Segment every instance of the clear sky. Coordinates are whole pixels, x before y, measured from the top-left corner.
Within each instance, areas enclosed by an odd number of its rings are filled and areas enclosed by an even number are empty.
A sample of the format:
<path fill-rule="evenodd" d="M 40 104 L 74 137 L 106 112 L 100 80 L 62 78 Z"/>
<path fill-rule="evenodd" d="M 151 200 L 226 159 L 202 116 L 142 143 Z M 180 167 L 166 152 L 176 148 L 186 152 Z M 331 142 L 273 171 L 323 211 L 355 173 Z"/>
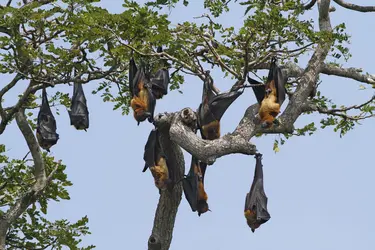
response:
<path fill-rule="evenodd" d="M 279 135 L 270 135 L 252 140 L 263 155 L 265 190 L 268 197 L 268 207 L 272 218 L 253 233 L 247 225 L 243 213 L 245 195 L 249 190 L 253 177 L 255 162 L 254 156 L 232 155 L 218 159 L 214 165 L 208 168 L 205 183 L 211 211 L 199 216 L 192 212 L 184 197 L 181 202 L 176 221 L 171 250 L 211 249 L 216 250 L 234 249 L 239 250 L 253 249 L 262 250 L 282 249 L 287 250 L 350 250 L 354 249 L 375 250 L 375 202 L 373 195 L 375 188 L 375 172 L 373 160 L 369 157 L 373 154 L 375 118 L 366 121 L 342 138 L 330 128 L 319 131 L 312 136 L 291 138 L 276 155 L 272 149 L 274 139 Z M 146 122 L 138 126 L 132 116 L 122 116 L 120 111 L 112 111 L 113 104 L 102 102 L 100 97 L 89 94 L 95 84 L 84 85 L 90 113 L 90 127 L 87 133 L 75 130 L 70 124 L 67 111 L 60 110 L 61 115 L 56 117 L 60 141 L 51 149 L 51 154 L 66 163 L 68 177 L 75 184 L 69 188 L 71 200 L 50 204 L 48 215 L 50 219 L 67 219 L 75 221 L 85 215 L 89 216 L 89 224 L 92 235 L 83 238 L 84 245 L 95 244 L 99 250 L 136 249 L 146 249 L 147 241 L 152 229 L 154 215 L 159 196 L 150 172 L 143 173 L 143 149 L 152 125 Z M 352 35 L 350 47 L 353 56 L 344 67 L 360 67 L 375 74 L 372 60 L 373 50 L 375 14 L 349 11 L 334 4 L 338 11 L 331 13 L 332 25 L 346 22 L 348 34 Z M 338 104 L 350 105 L 363 102 L 373 94 L 374 90 L 358 91 L 360 83 L 331 76 L 323 76 L 320 90 Z M 202 82 L 192 77 L 188 77 L 182 87 L 183 95 L 174 90 L 157 103 L 156 112 L 177 111 L 185 107 L 197 108 L 201 100 Z M 252 91 L 248 90 L 229 108 L 222 120 L 222 134 L 233 131 L 243 115 L 246 108 L 256 102 Z M 14 121 L 1 137 L 0 142 L 6 144 L 11 157 L 21 158 L 29 151 Z M 173 23 L 181 22 L 204 13 L 203 1 L 191 0 L 189 8 L 177 8 L 168 12 Z M 244 9 L 238 7 L 220 19 L 223 24 L 239 27 L 242 23 Z M 101 5 L 113 12 L 122 12 L 122 0 L 102 1 Z M 220 90 L 228 90 L 233 83 L 230 79 L 222 79 L 220 74 L 213 75 Z M 311 115 L 298 119 L 296 128 L 313 121 L 319 122 L 320 115 Z M 58 86 L 53 91 L 73 91 L 66 86 Z M 317 23 L 317 6 L 310 14 Z M 187 172 L 191 157 L 185 153 Z M 15 102 L 15 94 L 13 98 L 7 98 L 6 105 Z M 355 3 L 366 5 L 371 1 L 360 0 Z M 305 60 L 299 66 L 305 66 Z"/>

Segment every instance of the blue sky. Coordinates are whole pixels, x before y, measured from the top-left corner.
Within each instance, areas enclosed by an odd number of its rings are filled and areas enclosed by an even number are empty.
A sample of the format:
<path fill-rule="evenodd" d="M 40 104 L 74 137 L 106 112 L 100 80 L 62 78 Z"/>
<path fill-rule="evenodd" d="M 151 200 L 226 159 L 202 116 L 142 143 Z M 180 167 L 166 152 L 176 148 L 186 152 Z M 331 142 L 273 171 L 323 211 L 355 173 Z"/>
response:
<path fill-rule="evenodd" d="M 205 249 L 220 250 L 232 249 L 243 250 L 247 249 L 268 250 L 278 249 L 297 250 L 329 250 L 334 249 L 347 250 L 352 249 L 371 250 L 375 248 L 375 214 L 375 202 L 372 196 L 375 189 L 373 161 L 370 157 L 374 152 L 373 147 L 375 118 L 366 121 L 342 138 L 330 128 L 322 130 L 311 136 L 290 139 L 276 155 L 272 150 L 273 141 L 278 135 L 269 135 L 252 139 L 263 156 L 266 193 L 269 199 L 268 206 L 272 218 L 253 233 L 247 225 L 243 214 L 244 200 L 252 182 L 255 163 L 253 156 L 233 155 L 220 158 L 207 171 L 205 182 L 211 212 L 199 216 L 191 211 L 187 201 L 183 198 L 177 216 L 171 250 Z M 75 130 L 69 123 L 68 113 L 61 110 L 61 116 L 56 116 L 60 140 L 51 150 L 52 155 L 63 160 L 67 167 L 66 173 L 75 186 L 69 188 L 71 200 L 50 204 L 49 216 L 52 220 L 65 218 L 74 221 L 87 214 L 92 235 L 85 237 L 82 243 L 96 245 L 98 250 L 111 249 L 146 249 L 146 244 L 152 228 L 154 215 L 159 195 L 149 171 L 143 173 L 143 149 L 152 125 L 145 122 L 138 126 L 132 116 L 122 116 L 119 111 L 112 111 L 112 104 L 102 102 L 100 97 L 89 94 L 95 84 L 84 85 L 90 113 L 90 127 L 87 133 Z M 370 13 L 365 14 L 346 10 L 336 6 L 337 11 L 331 14 L 332 25 L 346 22 L 348 34 L 352 35 L 350 47 L 353 56 L 344 67 L 360 67 L 375 74 L 370 56 L 373 52 L 370 42 L 375 40 L 374 32 L 367 32 L 367 26 L 375 23 L 375 15 Z M 358 91 L 360 83 L 331 76 L 323 76 L 320 90 L 338 104 L 350 105 L 363 102 L 373 94 L 374 90 Z M 201 99 L 202 81 L 188 76 L 182 87 L 183 95 L 174 90 L 156 104 L 156 112 L 176 111 L 186 107 L 197 108 Z M 243 115 L 246 107 L 256 102 L 252 91 L 246 91 L 228 110 L 222 120 L 222 134 L 233 131 Z M 0 142 L 6 144 L 11 157 L 21 158 L 29 151 L 16 125 L 12 123 L 1 137 Z M 202 1 L 191 1 L 189 8 L 174 9 L 169 12 L 172 23 L 182 22 L 204 13 Z M 243 9 L 238 7 L 220 20 L 225 24 L 237 27 L 242 23 Z M 121 12 L 122 0 L 102 1 L 101 5 L 113 12 Z M 229 89 L 233 82 L 229 79 L 223 79 L 220 74 L 214 74 L 214 79 L 221 90 Z M 296 128 L 320 119 L 319 115 L 302 116 L 296 123 Z M 60 86 L 55 90 L 72 92 L 72 88 Z M 317 22 L 317 7 L 309 14 Z M 16 98 L 16 94 L 6 100 L 6 104 L 12 104 Z M 186 154 L 186 168 L 190 167 L 190 156 Z M 361 0 L 355 3 L 366 5 L 369 1 Z M 305 66 L 303 59 L 300 66 Z"/>

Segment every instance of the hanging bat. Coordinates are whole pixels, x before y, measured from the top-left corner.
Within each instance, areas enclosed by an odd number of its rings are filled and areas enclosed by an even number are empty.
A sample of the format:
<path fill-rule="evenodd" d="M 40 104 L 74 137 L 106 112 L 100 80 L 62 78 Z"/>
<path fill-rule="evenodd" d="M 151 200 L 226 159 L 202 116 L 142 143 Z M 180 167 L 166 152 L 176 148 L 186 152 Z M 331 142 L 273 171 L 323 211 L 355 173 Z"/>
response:
<path fill-rule="evenodd" d="M 205 212 L 210 211 L 207 201 L 208 197 L 204 189 L 204 173 L 201 169 L 201 165 L 205 163 L 199 162 L 196 158 L 192 156 L 191 166 L 188 174 L 183 180 L 183 188 L 185 197 L 189 204 L 193 212 L 197 211 L 199 216 Z"/>
<path fill-rule="evenodd" d="M 130 84 L 130 91 L 132 95 L 131 106 L 134 112 L 134 117 L 138 124 L 138 125 L 145 120 L 148 119 L 149 122 L 153 122 L 154 111 L 156 103 L 156 99 L 152 93 L 151 86 L 149 79 L 145 76 L 144 68 L 141 66 L 139 70 L 136 70 L 136 73 L 133 78 L 130 74 L 134 70 L 129 70 L 129 79 L 134 79 Z M 132 59 L 135 66 L 134 60 L 132 58 L 129 63 L 132 64 Z M 134 67 L 130 65 L 130 68 Z"/>
<path fill-rule="evenodd" d="M 200 130 L 202 138 L 205 139 L 212 140 L 220 138 L 220 121 L 223 115 L 228 108 L 244 91 L 232 90 L 225 93 L 216 94 L 212 89 L 210 82 L 211 81 L 208 75 L 204 83 L 202 98 L 202 102 L 199 107 L 197 112 L 198 114 L 198 126 Z"/>
<path fill-rule="evenodd" d="M 42 95 L 42 104 L 38 114 L 37 122 L 36 135 L 39 145 L 44 149 L 49 152 L 51 147 L 56 144 L 59 138 L 59 134 L 56 133 L 57 127 L 56 125 L 56 121 L 52 113 L 48 102 L 47 95 L 45 88 L 43 88 Z"/>
<path fill-rule="evenodd" d="M 262 158 L 262 154 L 256 154 L 255 159 L 256 157 L 256 163 L 254 177 L 252 185 L 250 191 L 246 196 L 244 214 L 248 225 L 251 229 L 253 234 L 257 228 L 262 224 L 267 222 L 271 218 L 269 213 L 267 209 L 267 203 L 268 199 L 264 191 L 263 180 L 263 171 Z"/>
<path fill-rule="evenodd" d="M 73 95 L 72 98 L 71 107 L 71 111 L 68 111 L 70 117 L 71 125 L 72 125 L 78 130 L 83 130 L 87 131 L 87 128 L 89 128 L 89 112 L 87 107 L 87 103 L 83 89 L 82 84 L 80 83 L 74 83 Z"/>
<path fill-rule="evenodd" d="M 144 150 L 144 156 L 145 166 L 142 172 L 145 172 L 149 167 L 153 176 L 156 187 L 161 190 L 165 190 L 166 188 L 171 187 L 174 183 L 170 177 L 174 175 L 172 167 L 167 162 L 166 156 L 163 151 L 160 145 L 158 131 L 157 129 L 153 129 L 150 133 Z"/>
<path fill-rule="evenodd" d="M 169 72 L 167 66 L 165 59 L 163 61 L 164 66 L 156 72 L 154 76 L 152 77 L 150 81 L 152 86 L 152 91 L 156 99 L 160 99 L 165 95 L 167 95 L 168 91 L 168 86 L 170 82 Z M 158 54 L 159 53 L 163 52 L 162 47 L 159 46 L 157 50 Z"/>
<path fill-rule="evenodd" d="M 260 105 L 259 112 L 259 116 L 261 120 L 261 124 L 262 128 L 267 128 L 271 127 L 276 117 L 280 112 L 280 108 L 283 103 L 285 99 L 285 79 L 280 68 L 276 64 L 276 57 L 272 58 L 272 59 L 267 81 L 265 85 L 258 86 L 254 86 L 253 90 L 258 102 Z M 252 84 L 263 84 L 253 79 L 248 76 L 248 81 Z"/>

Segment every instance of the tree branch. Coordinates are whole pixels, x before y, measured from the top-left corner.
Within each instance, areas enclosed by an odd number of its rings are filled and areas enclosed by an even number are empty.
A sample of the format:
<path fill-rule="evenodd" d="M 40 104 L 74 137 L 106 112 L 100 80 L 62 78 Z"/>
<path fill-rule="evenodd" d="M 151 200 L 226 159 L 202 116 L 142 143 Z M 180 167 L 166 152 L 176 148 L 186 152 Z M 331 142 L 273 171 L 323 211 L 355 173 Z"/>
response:
<path fill-rule="evenodd" d="M 155 119 L 157 126 L 164 124 L 170 124 L 170 128 L 169 133 L 172 141 L 176 142 L 181 147 L 200 160 L 209 164 L 213 164 L 216 159 L 229 154 L 238 153 L 253 155 L 256 153 L 256 147 L 242 136 L 241 134 L 235 133 L 225 135 L 218 139 L 214 140 L 204 140 L 197 136 L 195 132 L 192 131 L 191 124 L 186 123 L 186 117 L 191 116 L 192 123 L 196 123 L 196 115 L 194 111 L 189 108 L 186 108 L 181 111 L 174 113 L 167 113 L 157 116 Z M 195 128 L 196 124 L 194 124 Z"/>
<path fill-rule="evenodd" d="M 151 236 L 149 237 L 148 244 L 148 250 L 168 250 L 171 244 L 174 225 L 176 216 L 182 195 L 182 182 L 180 182 L 171 190 L 167 189 L 160 192 L 160 196 L 154 219 L 154 223 Z M 172 180 L 178 181 L 178 180 L 182 179 L 185 171 L 185 163 L 183 154 L 179 146 L 171 140 L 169 133 L 170 125 L 168 124 L 159 124 L 158 128 L 160 137 L 160 144 L 167 157 L 167 164 L 174 167 L 174 176 L 170 176 Z"/>
<path fill-rule="evenodd" d="M 14 205 L 10 207 L 6 213 L 1 216 L 0 221 L 0 250 L 5 244 L 6 232 L 7 232 L 9 225 L 11 225 L 27 208 L 31 204 L 41 195 L 43 191 L 51 180 L 53 175 L 61 164 L 61 161 L 59 161 L 54 169 L 50 174 L 48 178 L 46 178 L 45 168 L 45 164 L 42 157 L 39 146 L 30 126 L 29 125 L 25 114 L 25 110 L 21 109 L 16 115 L 16 121 L 19 128 L 25 139 L 33 158 L 35 171 L 34 174 L 35 178 L 35 182 L 30 189 L 26 192 L 18 199 Z"/>
<path fill-rule="evenodd" d="M 352 10 L 362 12 L 374 12 L 375 10 L 375 6 L 362 6 L 349 3 L 346 2 L 342 0 L 334 0 L 334 2 L 343 7 Z"/>
<path fill-rule="evenodd" d="M 306 103 L 306 104 L 304 108 L 304 112 L 310 112 L 308 111 L 318 112 L 322 114 L 324 114 L 342 117 L 342 118 L 354 121 L 363 120 L 375 116 L 375 114 L 370 113 L 370 115 L 368 115 L 369 112 L 362 111 L 360 114 L 356 115 L 350 115 L 346 114 L 347 111 L 354 110 L 360 110 L 365 106 L 371 103 L 375 100 L 375 95 L 373 95 L 369 100 L 359 105 L 355 105 L 348 107 L 344 107 L 339 109 L 337 108 L 331 109 L 320 107 L 317 105 L 311 102 Z"/>

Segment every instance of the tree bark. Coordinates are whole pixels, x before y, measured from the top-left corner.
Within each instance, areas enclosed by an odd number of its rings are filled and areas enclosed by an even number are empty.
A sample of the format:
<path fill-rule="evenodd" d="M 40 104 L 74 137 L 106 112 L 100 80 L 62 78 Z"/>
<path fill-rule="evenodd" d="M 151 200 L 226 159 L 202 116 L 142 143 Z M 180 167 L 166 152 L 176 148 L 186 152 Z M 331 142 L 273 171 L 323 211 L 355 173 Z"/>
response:
<path fill-rule="evenodd" d="M 148 250 L 168 250 L 171 244 L 174 225 L 176 216 L 182 195 L 182 182 L 178 182 L 184 177 L 185 167 L 185 163 L 183 154 L 181 149 L 175 142 L 171 141 L 169 133 L 170 127 L 170 123 L 159 123 L 158 128 L 160 137 L 159 137 L 161 146 L 167 157 L 167 164 L 175 169 L 174 176 L 170 176 L 171 179 L 179 183 L 174 186 L 172 190 L 168 189 L 161 191 L 159 200 L 155 215 L 153 229 L 148 241 Z M 162 115 L 158 116 L 160 120 Z"/>
<path fill-rule="evenodd" d="M 9 225 L 4 218 L 0 218 L 0 250 L 5 250 L 6 242 L 6 235 Z"/>

